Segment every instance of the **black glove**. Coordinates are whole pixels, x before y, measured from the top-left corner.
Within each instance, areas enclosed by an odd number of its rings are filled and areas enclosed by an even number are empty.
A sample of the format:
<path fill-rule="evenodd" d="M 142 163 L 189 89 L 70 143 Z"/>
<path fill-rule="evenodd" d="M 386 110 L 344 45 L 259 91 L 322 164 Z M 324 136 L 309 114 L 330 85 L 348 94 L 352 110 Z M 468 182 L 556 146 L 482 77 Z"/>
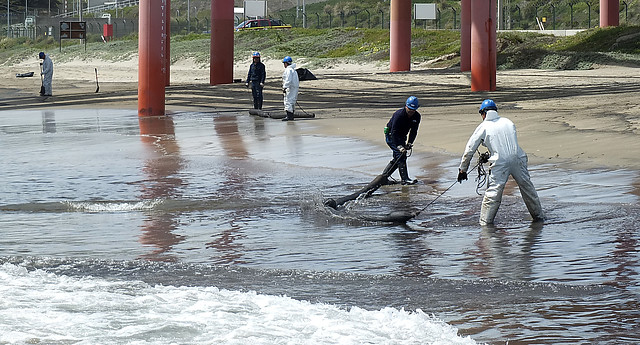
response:
<path fill-rule="evenodd" d="M 407 143 L 405 146 L 406 150 L 411 150 L 413 145 L 412 143 Z"/>
<path fill-rule="evenodd" d="M 467 180 L 467 173 L 463 171 L 459 171 L 458 175 L 457 180 L 459 183 L 462 183 L 463 180 Z"/>
<path fill-rule="evenodd" d="M 481 164 L 483 164 L 488 162 L 489 160 L 490 154 L 489 152 L 485 152 L 481 154 L 480 153 L 479 162 Z"/>

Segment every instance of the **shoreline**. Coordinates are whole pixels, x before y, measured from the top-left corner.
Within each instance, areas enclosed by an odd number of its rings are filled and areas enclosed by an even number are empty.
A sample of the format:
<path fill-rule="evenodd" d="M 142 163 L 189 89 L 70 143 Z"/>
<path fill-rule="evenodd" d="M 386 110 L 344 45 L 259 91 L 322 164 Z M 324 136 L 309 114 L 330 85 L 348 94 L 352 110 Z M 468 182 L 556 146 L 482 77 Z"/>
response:
<path fill-rule="evenodd" d="M 476 110 L 484 98 L 493 98 L 498 105 L 500 115 L 510 118 L 516 124 L 520 146 L 528 153 L 530 165 L 548 164 L 583 169 L 598 168 L 640 170 L 640 162 L 634 155 L 640 151 L 640 103 L 636 100 L 640 86 L 639 68 L 608 66 L 587 70 L 514 70 L 497 72 L 497 90 L 493 92 L 470 92 L 470 74 L 455 69 L 427 69 L 416 65 L 412 71 L 389 73 L 387 66 L 373 65 L 343 65 L 321 70 L 311 70 L 319 80 L 301 82 L 299 104 L 305 111 L 315 113 L 314 130 L 319 134 L 359 138 L 384 147 L 382 129 L 393 112 L 401 107 L 408 96 L 415 95 L 420 99 L 422 119 L 415 147 L 415 151 L 441 153 L 455 157 L 461 153 L 468 138 L 481 120 Z M 0 110 L 63 107 L 137 109 L 137 61 L 131 60 L 112 65 L 108 62 L 71 62 L 54 65 L 53 97 L 44 100 L 37 95 L 40 84 L 39 78 L 16 78 L 15 73 L 26 72 L 25 65 L 0 66 Z M 250 91 L 241 83 L 212 86 L 208 84 L 208 69 L 197 68 L 190 60 L 172 64 L 172 85 L 166 87 L 166 111 L 239 112 L 246 113 L 251 106 Z M 280 81 L 281 70 L 272 59 L 268 65 L 268 77 L 265 89 L 265 108 L 278 110 L 281 106 Z M 243 78 L 249 65 L 240 63 L 235 66 L 234 78 Z M 95 94 L 96 86 L 94 67 L 98 69 L 100 92 Z"/>

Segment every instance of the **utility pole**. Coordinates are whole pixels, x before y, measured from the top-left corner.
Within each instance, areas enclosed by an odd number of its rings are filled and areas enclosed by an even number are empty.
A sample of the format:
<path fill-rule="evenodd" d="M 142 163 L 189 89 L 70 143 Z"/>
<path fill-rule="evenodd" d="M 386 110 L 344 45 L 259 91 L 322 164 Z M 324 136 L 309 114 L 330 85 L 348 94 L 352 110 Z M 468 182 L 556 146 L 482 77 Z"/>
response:
<path fill-rule="evenodd" d="M 11 37 L 10 36 L 9 32 L 10 26 L 10 7 L 9 9 L 10 4 L 9 1 L 11 0 L 7 0 L 7 38 Z"/>

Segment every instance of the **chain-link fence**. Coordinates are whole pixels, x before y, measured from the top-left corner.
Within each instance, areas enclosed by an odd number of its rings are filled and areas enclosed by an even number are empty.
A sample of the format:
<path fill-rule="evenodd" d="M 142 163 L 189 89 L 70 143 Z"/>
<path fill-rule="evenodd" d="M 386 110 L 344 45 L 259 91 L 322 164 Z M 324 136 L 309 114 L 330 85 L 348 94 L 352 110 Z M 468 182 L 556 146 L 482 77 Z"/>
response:
<path fill-rule="evenodd" d="M 517 5 L 502 8 L 499 16 L 502 29 L 540 29 L 540 22 L 545 30 L 587 29 L 599 26 L 599 7 L 588 2 L 564 2 L 557 4 L 550 2 L 544 5 L 531 5 L 522 8 Z M 381 9 L 375 10 L 363 9 L 346 11 L 296 13 L 291 11 L 284 12 L 274 16 L 293 27 L 316 28 L 349 27 L 374 28 L 389 28 L 389 12 Z M 436 10 L 436 20 L 414 20 L 411 26 L 429 29 L 460 29 L 460 8 L 453 6 L 439 6 Z M 620 9 L 620 24 L 633 25 L 640 25 L 640 13 L 635 9 L 629 7 L 628 1 L 622 1 Z"/>
<path fill-rule="evenodd" d="M 531 4 L 523 8 L 517 5 L 502 8 L 499 17 L 501 21 L 500 26 L 505 29 L 552 30 L 583 29 L 597 27 L 599 23 L 599 10 L 598 5 L 588 1 L 578 2 L 554 2 Z M 274 19 L 278 19 L 293 27 L 314 29 L 321 28 L 352 27 L 389 29 L 389 8 L 377 9 L 358 9 L 316 12 L 306 12 L 289 10 L 270 15 Z M 37 17 L 37 25 L 26 27 L 22 24 L 4 26 L 0 29 L 4 37 L 31 37 L 52 36 L 58 40 L 60 20 L 74 20 L 68 17 L 64 18 Z M 460 7 L 438 5 L 435 20 L 416 20 L 412 22 L 412 27 L 430 29 L 449 29 L 458 30 L 460 26 Z M 171 17 L 171 35 L 194 33 L 209 33 L 211 24 L 206 12 L 198 12 L 188 19 L 184 16 Z M 138 19 L 134 18 L 111 18 L 114 38 L 138 33 Z M 628 1 L 622 1 L 620 9 L 620 24 L 635 25 L 640 24 L 640 13 L 629 7 Z M 83 18 L 87 23 L 87 35 L 103 35 L 103 25 L 109 23 L 107 18 Z M 242 21 L 246 18 L 235 16 L 236 24 Z M 14 22 L 23 22 L 24 18 L 10 18 Z"/>

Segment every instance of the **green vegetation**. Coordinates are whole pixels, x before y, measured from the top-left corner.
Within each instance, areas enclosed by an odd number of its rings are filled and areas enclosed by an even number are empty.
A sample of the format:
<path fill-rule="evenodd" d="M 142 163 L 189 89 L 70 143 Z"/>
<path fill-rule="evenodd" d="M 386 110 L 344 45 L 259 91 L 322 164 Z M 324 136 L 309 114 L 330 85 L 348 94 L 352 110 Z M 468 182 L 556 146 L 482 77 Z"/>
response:
<path fill-rule="evenodd" d="M 592 29 L 581 32 L 574 36 L 558 37 L 528 33 L 521 33 L 513 32 L 500 34 L 498 38 L 498 65 L 500 69 L 529 68 L 552 69 L 589 69 L 598 64 L 626 65 L 640 66 L 640 27 L 636 26 L 631 27 L 621 26 L 603 29 Z"/>
<path fill-rule="evenodd" d="M 535 33 L 507 32 L 498 34 L 498 69 L 529 68 L 558 69 L 588 69 L 597 64 L 611 64 L 640 66 L 640 26 L 622 26 L 613 28 L 591 29 L 570 37 L 557 37 Z M 279 59 L 287 54 L 297 59 L 303 58 L 306 64 L 312 66 L 323 66 L 345 62 L 367 62 L 386 61 L 389 57 L 389 29 L 360 29 L 352 28 L 310 29 L 294 28 L 290 30 L 243 31 L 235 33 L 235 59 L 246 59 L 250 51 L 259 51 L 265 56 Z M 68 61 L 74 59 L 102 59 L 108 61 L 115 61 L 133 58 L 137 52 L 137 37 L 133 35 L 106 43 L 101 42 L 97 37 L 90 37 L 86 52 L 83 45 L 76 41 L 64 41 L 61 53 L 57 42 L 50 39 L 0 39 L 0 64 L 9 64 L 35 57 L 38 51 L 53 51 L 57 61 Z M 412 33 L 412 61 L 422 62 L 458 53 L 460 48 L 459 32 L 451 30 L 436 30 L 414 29 Z M 184 59 L 192 59 L 203 66 L 209 64 L 209 34 L 193 34 L 172 36 L 171 57 L 172 62 Z M 459 57 L 452 57 L 439 62 L 438 68 L 459 64 Z"/>
<path fill-rule="evenodd" d="M 585 52 L 597 51 L 600 52 L 608 52 L 612 51 L 624 53 L 636 54 L 640 54 L 640 26 L 634 26 L 630 27 L 624 26 L 609 28 L 605 30 L 592 30 L 581 32 L 574 36 L 568 37 L 563 40 L 555 42 L 551 47 L 556 50 L 568 51 Z"/>

